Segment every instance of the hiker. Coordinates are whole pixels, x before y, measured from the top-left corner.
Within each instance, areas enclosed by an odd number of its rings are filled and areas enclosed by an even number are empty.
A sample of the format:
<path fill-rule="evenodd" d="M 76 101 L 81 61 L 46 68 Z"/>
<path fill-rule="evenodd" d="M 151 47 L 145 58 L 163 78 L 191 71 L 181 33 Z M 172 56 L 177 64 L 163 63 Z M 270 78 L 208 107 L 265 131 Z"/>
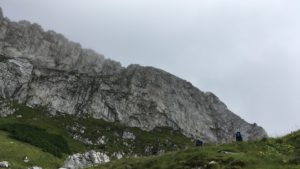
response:
<path fill-rule="evenodd" d="M 204 142 L 202 140 L 198 139 L 196 141 L 196 147 L 202 147 Z"/>
<path fill-rule="evenodd" d="M 238 131 L 236 134 L 236 141 L 238 142 L 242 142 L 243 140 L 241 133 Z"/>

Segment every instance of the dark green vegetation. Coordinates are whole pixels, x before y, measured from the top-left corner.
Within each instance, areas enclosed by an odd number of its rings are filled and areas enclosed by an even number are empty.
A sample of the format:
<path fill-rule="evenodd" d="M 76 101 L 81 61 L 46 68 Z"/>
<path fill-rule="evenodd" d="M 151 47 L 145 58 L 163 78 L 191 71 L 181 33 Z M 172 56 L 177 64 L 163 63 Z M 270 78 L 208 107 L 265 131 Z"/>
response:
<path fill-rule="evenodd" d="M 36 132 L 43 135 L 43 136 L 47 135 L 49 137 L 57 137 L 58 134 L 61 139 L 57 142 L 63 141 L 60 143 L 54 143 L 57 144 L 65 144 L 62 142 L 66 142 L 66 145 L 67 143 L 70 150 L 65 152 L 72 153 L 84 151 L 86 150 L 86 147 L 81 143 L 71 138 L 66 130 L 61 126 L 60 121 L 55 120 L 55 119 L 48 115 L 49 114 L 43 113 L 43 108 L 32 108 L 19 104 L 13 102 L 9 102 L 12 108 L 16 110 L 15 114 L 13 115 L 7 116 L 9 117 L 0 118 L 0 125 L 2 129 L 2 131 L 7 131 L 12 134 L 11 135 L 13 139 L 14 135 L 12 132 L 13 129 L 9 129 L 10 130 L 9 132 L 8 130 L 9 125 L 11 127 L 15 125 L 20 127 L 18 130 L 22 130 L 20 128 L 21 124 L 26 126 L 28 130 L 28 134 L 31 134 L 29 128 L 31 128 L 35 130 L 31 132 Z M 25 141 L 22 140 L 20 137 L 20 141 Z M 15 137 L 14 139 L 19 139 Z M 30 143 L 31 142 L 27 141 L 26 142 Z M 44 138 L 40 138 L 41 140 Z M 6 128 L 2 128 L 5 127 L 6 125 Z"/>
<path fill-rule="evenodd" d="M 90 118 L 84 118 L 86 119 L 71 117 L 73 116 L 67 116 L 63 117 L 55 117 L 60 119 L 64 119 L 63 125 L 67 128 L 72 128 L 69 126 L 84 126 L 84 132 L 81 131 L 82 127 L 75 130 L 70 130 L 71 135 L 79 135 L 83 138 L 89 138 L 90 142 L 96 143 L 100 136 L 104 136 L 105 144 L 95 145 L 87 145 L 88 148 L 92 149 L 96 149 L 111 153 L 116 152 L 122 152 L 128 155 L 153 155 L 157 154 L 161 151 L 174 151 L 183 148 L 187 146 L 190 146 L 194 143 L 191 140 L 182 135 L 179 131 L 174 131 L 170 129 L 166 128 L 157 128 L 152 131 L 148 132 L 143 131 L 138 128 L 127 127 L 118 123 L 114 123 L 108 122 L 101 120 L 97 120 Z M 124 132 L 129 132 L 134 134 L 135 139 L 126 139 L 122 138 Z M 148 148 L 149 152 L 144 150 Z"/>
<path fill-rule="evenodd" d="M 11 137 L 18 140 L 26 142 L 37 147 L 41 148 L 43 151 L 48 152 L 58 157 L 62 157 L 63 153 L 68 154 L 72 153 L 71 152 L 67 142 L 66 141 L 62 136 L 55 134 L 49 134 L 45 129 L 41 129 L 37 127 L 32 126 L 25 124 L 19 124 L 13 123 L 15 124 L 8 124 L 0 125 L 0 130 L 6 131 L 6 132 L 10 133 L 10 137 Z"/>
<path fill-rule="evenodd" d="M 111 155 L 115 152 L 122 152 L 129 156 L 137 155 L 140 156 L 151 155 L 147 157 L 127 158 L 113 161 L 93 169 L 104 169 L 108 168 L 117 169 L 142 169 L 146 168 L 155 169 L 188 169 L 192 168 L 197 169 L 239 169 L 243 168 L 248 169 L 300 169 L 300 131 L 292 133 L 284 137 L 275 139 L 271 138 L 253 142 L 236 143 L 217 145 L 206 145 L 202 148 L 195 148 L 194 143 L 179 132 L 166 128 L 157 128 L 149 133 L 136 128 L 130 128 L 118 123 L 113 123 L 100 120 L 96 120 L 88 117 L 80 118 L 74 116 L 64 115 L 58 112 L 57 116 L 52 116 L 46 113 L 43 108 L 32 108 L 13 102 L 5 101 L 12 107 L 16 109 L 16 113 L 7 117 L 0 118 L 0 161 L 6 160 L 10 162 L 13 168 L 25 168 L 30 166 L 37 165 L 47 169 L 53 169 L 61 167 L 67 155 L 92 149 L 106 152 Z M 124 132 L 134 133 L 135 139 L 123 138 Z M 105 144 L 93 145 L 89 143 L 96 143 L 99 138 L 103 138 Z M 29 156 L 30 163 L 23 163 L 23 156 Z M 153 156 L 152 155 L 163 153 L 163 151 L 168 152 L 161 155 Z M 76 136 L 80 140 L 79 141 L 72 138 Z"/>
<path fill-rule="evenodd" d="M 294 132 L 286 136 L 281 139 L 278 139 L 282 142 L 286 142 L 292 145 L 293 146 L 294 146 L 293 156 L 290 160 L 291 163 L 300 165 L 300 130 L 296 132 Z"/>
<path fill-rule="evenodd" d="M 9 137 L 7 133 L 0 131 L 0 161 L 1 161 L 5 160 L 10 162 L 11 166 L 12 169 L 24 169 L 30 167 L 34 165 L 41 166 L 46 169 L 54 169 L 59 168 L 64 161 L 64 159 L 60 158 L 57 157 L 49 153 L 42 151 L 41 149 L 24 142 L 19 141 L 15 139 Z M 30 160 L 28 163 L 24 163 L 22 159 L 26 156 L 28 156 Z"/>

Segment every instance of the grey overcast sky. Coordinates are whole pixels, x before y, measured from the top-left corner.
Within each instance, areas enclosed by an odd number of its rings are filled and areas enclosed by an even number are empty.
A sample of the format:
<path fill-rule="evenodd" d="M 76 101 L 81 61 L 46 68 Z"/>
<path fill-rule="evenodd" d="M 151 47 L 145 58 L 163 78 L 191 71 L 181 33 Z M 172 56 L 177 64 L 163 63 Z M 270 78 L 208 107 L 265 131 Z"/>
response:
<path fill-rule="evenodd" d="M 249 122 L 255 122 L 264 127 L 271 136 L 278 136 L 300 128 L 300 11 L 300 0 L 295 0 L 0 0 L 0 4 L 6 16 L 15 21 L 23 19 L 38 23 L 46 30 L 50 29 L 63 34 L 73 41 L 81 43 L 83 47 L 91 48 L 107 57 L 121 62 L 124 66 L 133 63 L 161 68 L 191 82 L 201 90 L 214 92 L 234 112 Z"/>

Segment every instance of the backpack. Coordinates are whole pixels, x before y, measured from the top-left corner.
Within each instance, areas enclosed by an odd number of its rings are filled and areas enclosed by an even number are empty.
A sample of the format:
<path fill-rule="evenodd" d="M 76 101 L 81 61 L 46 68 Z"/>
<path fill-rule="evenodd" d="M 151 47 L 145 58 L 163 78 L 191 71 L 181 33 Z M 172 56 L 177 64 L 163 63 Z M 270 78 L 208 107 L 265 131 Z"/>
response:
<path fill-rule="evenodd" d="M 243 141 L 243 140 L 242 136 L 240 132 L 237 132 L 236 135 L 236 141 Z"/>
<path fill-rule="evenodd" d="M 202 147 L 203 145 L 203 141 L 199 139 L 197 139 L 196 142 L 196 146 L 199 147 L 199 146 Z"/>

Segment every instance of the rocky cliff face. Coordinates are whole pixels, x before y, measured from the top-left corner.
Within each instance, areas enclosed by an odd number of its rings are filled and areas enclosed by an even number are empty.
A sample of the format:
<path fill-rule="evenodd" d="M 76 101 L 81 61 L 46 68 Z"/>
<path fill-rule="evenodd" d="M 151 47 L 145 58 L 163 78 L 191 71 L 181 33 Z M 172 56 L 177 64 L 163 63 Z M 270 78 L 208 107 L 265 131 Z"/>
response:
<path fill-rule="evenodd" d="M 109 121 L 122 123 L 132 127 L 138 127 L 148 131 L 158 127 L 169 127 L 180 130 L 187 136 L 198 137 L 208 141 L 217 142 L 226 142 L 232 140 L 236 130 L 243 132 L 245 139 L 258 139 L 266 136 L 264 129 L 254 124 L 250 124 L 231 112 L 214 94 L 201 91 L 188 82 L 166 72 L 152 67 L 144 67 L 137 65 L 131 65 L 126 68 L 122 67 L 120 63 L 107 59 L 91 50 L 82 48 L 79 44 L 67 40 L 64 36 L 51 31 L 44 31 L 38 24 L 32 24 L 27 21 L 13 22 L 3 16 L 0 11 L 0 97 L 9 98 L 33 107 L 38 106 L 46 107 L 51 114 L 64 113 L 83 117 L 88 116 Z"/>

